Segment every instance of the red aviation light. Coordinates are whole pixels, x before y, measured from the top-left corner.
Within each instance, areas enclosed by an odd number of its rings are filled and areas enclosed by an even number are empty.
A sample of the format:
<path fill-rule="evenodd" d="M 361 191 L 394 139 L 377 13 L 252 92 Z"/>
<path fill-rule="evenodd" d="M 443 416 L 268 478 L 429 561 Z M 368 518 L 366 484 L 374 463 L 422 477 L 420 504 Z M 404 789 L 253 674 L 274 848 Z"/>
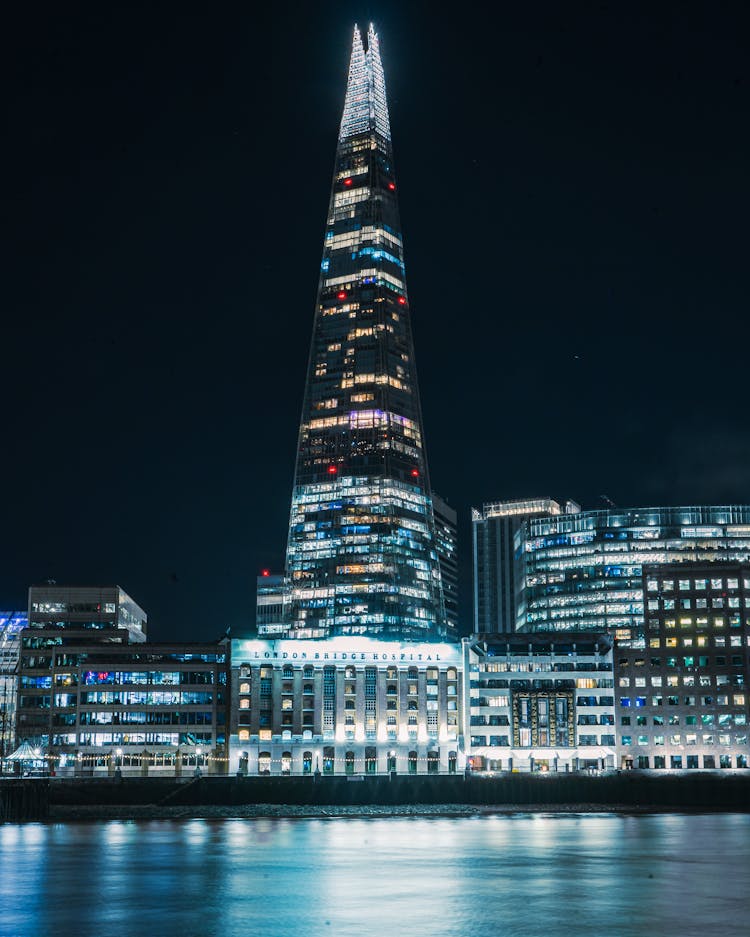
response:
<path fill-rule="evenodd" d="M 347 298 L 347 293 L 344 291 L 339 291 L 337 294 L 337 299 L 339 300 L 343 300 Z"/>
<path fill-rule="evenodd" d="M 416 468 L 411 470 L 411 476 L 415 478 L 419 478 L 419 472 Z"/>
<path fill-rule="evenodd" d="M 395 183 L 393 182 L 389 182 L 388 185 L 389 190 L 394 191 L 395 191 L 396 187 Z"/>
<path fill-rule="evenodd" d="M 346 186 L 350 186 L 354 183 L 352 178 L 345 178 L 344 181 L 344 185 Z"/>
<path fill-rule="evenodd" d="M 406 304 L 406 298 L 402 296 L 398 300 L 399 304 L 404 305 Z"/>
<path fill-rule="evenodd" d="M 270 570 L 268 569 L 262 569 L 261 574 L 262 577 L 269 577 L 270 575 Z"/>
<path fill-rule="evenodd" d="M 327 471 L 329 475 L 333 475 L 337 474 L 338 470 L 336 466 L 332 464 L 328 466 Z"/>

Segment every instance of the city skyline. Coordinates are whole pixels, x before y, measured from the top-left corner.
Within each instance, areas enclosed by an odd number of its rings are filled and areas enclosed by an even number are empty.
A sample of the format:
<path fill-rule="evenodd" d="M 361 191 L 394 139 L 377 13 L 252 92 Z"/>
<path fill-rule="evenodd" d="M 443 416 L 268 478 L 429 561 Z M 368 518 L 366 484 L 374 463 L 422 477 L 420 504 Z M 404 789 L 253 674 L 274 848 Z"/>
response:
<path fill-rule="evenodd" d="M 118 11 L 18 22 L 12 66 L 17 80 L 11 118 L 17 199 L 10 206 L 20 257 L 12 269 L 6 427 L 13 450 L 3 464 L 13 548 L 2 579 L 6 607 L 22 607 L 31 582 L 120 582 L 149 612 L 156 635 L 165 639 L 206 637 L 252 621 L 254 575 L 263 567 L 281 569 L 299 402 L 317 265 L 326 178 L 352 21 L 375 19 L 388 71 L 426 431 L 434 487 L 458 510 L 461 528 L 463 631 L 471 621 L 469 509 L 491 499 L 568 494 L 589 509 L 608 498 L 623 505 L 747 503 L 748 449 L 741 380 L 746 322 L 732 321 L 742 304 L 742 226 L 747 204 L 747 81 L 739 44 L 745 13 L 726 11 L 718 19 L 692 7 L 586 13 L 542 7 L 535 13 L 494 13 L 482 22 L 443 22 L 418 3 L 405 10 L 385 4 L 364 18 L 352 7 L 292 28 L 279 12 L 222 24 L 189 12 L 177 21 L 157 11 L 147 23 Z M 698 351 L 710 343 L 716 348 L 714 365 Z M 270 248 L 283 243 L 284 263 Z"/>

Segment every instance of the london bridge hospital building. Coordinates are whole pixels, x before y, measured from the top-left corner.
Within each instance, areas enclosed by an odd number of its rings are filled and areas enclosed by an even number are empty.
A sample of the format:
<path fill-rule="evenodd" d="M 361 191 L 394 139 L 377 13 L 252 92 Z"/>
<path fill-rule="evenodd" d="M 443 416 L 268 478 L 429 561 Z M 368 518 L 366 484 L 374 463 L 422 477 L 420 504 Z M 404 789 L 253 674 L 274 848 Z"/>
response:
<path fill-rule="evenodd" d="M 464 764 L 461 740 L 462 685 L 461 645 L 403 643 L 353 637 L 322 640 L 233 640 L 230 771 L 242 774 L 381 774 L 391 771 L 405 774 L 448 773 L 463 770 Z"/>

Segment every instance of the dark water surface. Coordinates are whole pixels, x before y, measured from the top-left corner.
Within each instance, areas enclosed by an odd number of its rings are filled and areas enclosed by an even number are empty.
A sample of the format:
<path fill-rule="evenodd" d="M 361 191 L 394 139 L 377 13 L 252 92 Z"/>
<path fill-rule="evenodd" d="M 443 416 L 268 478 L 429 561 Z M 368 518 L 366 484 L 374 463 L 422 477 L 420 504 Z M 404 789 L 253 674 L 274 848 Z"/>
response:
<path fill-rule="evenodd" d="M 69 823 L 0 826 L 0 933 L 6 937 L 33 935 L 100 937 L 223 935 L 307 935 L 408 935 L 500 935 L 509 936 L 610 935 L 743 935 L 750 934 L 750 815 L 519 815 L 463 818 L 279 819 Z"/>

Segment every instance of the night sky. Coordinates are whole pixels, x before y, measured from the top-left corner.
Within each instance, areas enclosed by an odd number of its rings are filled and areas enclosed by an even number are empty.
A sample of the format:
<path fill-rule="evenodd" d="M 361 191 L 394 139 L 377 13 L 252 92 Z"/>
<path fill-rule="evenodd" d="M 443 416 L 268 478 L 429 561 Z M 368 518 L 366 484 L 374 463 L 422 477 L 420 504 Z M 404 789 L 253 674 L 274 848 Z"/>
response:
<path fill-rule="evenodd" d="M 253 624 L 255 577 L 262 567 L 282 570 L 298 425 L 331 175 L 354 22 L 376 21 L 389 96 L 425 428 L 433 487 L 460 511 L 464 630 L 471 624 L 469 508 L 484 501 L 546 495 L 601 508 L 603 494 L 620 506 L 750 502 L 748 411 L 748 220 L 750 216 L 749 17 L 742 4 L 539 4 L 455 5 L 448 16 L 434 3 L 321 3 L 253 5 L 28 5 L 6 28 L 6 207 L 9 234 L 2 333 L 3 519 L 0 608 L 24 607 L 31 582 L 119 583 L 147 610 L 153 639 L 209 638 Z"/>

